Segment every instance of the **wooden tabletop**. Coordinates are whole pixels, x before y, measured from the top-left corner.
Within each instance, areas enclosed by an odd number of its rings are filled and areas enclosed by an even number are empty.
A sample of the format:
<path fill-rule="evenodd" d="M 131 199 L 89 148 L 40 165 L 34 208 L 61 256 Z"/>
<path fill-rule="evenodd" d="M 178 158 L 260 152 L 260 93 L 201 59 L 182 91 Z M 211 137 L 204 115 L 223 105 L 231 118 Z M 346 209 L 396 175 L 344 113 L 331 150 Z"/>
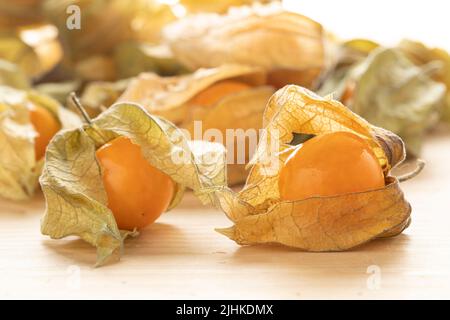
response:
<path fill-rule="evenodd" d="M 0 200 L 0 298 L 74 298 L 215 299 L 277 299 L 336 298 L 450 298 L 450 129 L 440 129 L 428 138 L 423 157 L 427 162 L 427 166 L 421 175 L 402 186 L 413 208 L 413 223 L 405 233 L 396 238 L 372 242 L 349 252 L 337 253 L 308 253 L 277 246 L 241 247 L 215 232 L 213 228 L 227 226 L 231 224 L 222 213 L 199 204 L 192 194 L 187 194 L 182 204 L 176 209 L 166 214 L 155 224 L 144 231 L 138 238 L 127 241 L 122 259 L 101 268 L 94 268 L 95 249 L 79 239 L 52 240 L 39 234 L 39 221 L 45 208 L 41 193 L 28 203 L 14 203 Z"/>

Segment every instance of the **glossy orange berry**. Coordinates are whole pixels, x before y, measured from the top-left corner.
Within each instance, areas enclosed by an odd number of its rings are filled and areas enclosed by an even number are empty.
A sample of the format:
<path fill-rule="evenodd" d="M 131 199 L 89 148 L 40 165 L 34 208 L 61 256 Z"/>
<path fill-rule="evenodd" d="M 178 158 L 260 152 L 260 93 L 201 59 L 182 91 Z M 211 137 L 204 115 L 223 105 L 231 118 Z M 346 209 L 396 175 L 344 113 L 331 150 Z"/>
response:
<path fill-rule="evenodd" d="M 331 196 L 372 190 L 384 187 L 385 183 L 383 171 L 376 157 L 368 143 L 363 139 L 355 134 L 347 132 L 336 132 L 317 136 L 295 148 L 282 168 L 279 177 L 279 188 L 281 199 L 288 201 L 300 200 L 317 196 Z"/>
<path fill-rule="evenodd" d="M 208 107 L 213 105 L 228 95 L 242 91 L 251 88 L 248 84 L 241 82 L 229 80 L 223 80 L 225 81 L 218 82 L 201 92 L 191 99 L 190 104 L 193 105 L 199 105 L 204 107 Z"/>
<path fill-rule="evenodd" d="M 34 141 L 35 157 L 37 161 L 41 159 L 45 155 L 46 148 L 50 141 L 57 132 L 61 129 L 61 125 L 55 116 L 47 109 L 38 105 L 32 104 L 31 103 L 29 112 L 30 116 L 30 120 L 37 134 Z"/>
<path fill-rule="evenodd" d="M 108 202 L 108 206 L 112 212 L 120 230 L 125 230 L 142 229 L 155 221 L 169 206 L 174 194 L 175 184 L 170 177 L 150 164 L 143 156 L 140 146 L 135 144 L 127 137 L 118 137 L 103 146 L 96 151 L 96 156 L 102 169 L 103 183 L 107 194 Z"/>

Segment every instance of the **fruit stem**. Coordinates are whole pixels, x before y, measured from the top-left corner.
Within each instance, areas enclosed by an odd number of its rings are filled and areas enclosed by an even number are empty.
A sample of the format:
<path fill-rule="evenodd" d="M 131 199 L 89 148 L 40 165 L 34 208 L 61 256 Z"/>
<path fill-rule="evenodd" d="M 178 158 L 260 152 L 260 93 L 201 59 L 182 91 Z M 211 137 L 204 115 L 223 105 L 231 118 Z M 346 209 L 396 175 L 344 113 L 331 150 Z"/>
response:
<path fill-rule="evenodd" d="M 424 169 L 425 165 L 425 161 L 421 160 L 422 159 L 417 159 L 416 162 L 416 168 L 412 171 L 398 177 L 397 178 L 400 183 L 407 181 L 415 177 L 416 176 Z"/>
<path fill-rule="evenodd" d="M 83 106 L 82 105 L 75 92 L 71 92 L 70 95 L 70 97 L 72 101 L 77 108 L 78 109 L 85 120 L 89 125 L 92 125 L 92 121 L 90 117 Z"/>
<path fill-rule="evenodd" d="M 95 132 L 98 137 L 98 138 L 91 137 L 95 139 L 93 140 L 99 141 L 101 145 L 105 144 L 109 141 L 95 125 L 83 106 L 75 93 L 76 92 L 70 92 L 70 97 L 73 103 L 77 108 L 80 112 L 82 116 L 91 129 Z"/>

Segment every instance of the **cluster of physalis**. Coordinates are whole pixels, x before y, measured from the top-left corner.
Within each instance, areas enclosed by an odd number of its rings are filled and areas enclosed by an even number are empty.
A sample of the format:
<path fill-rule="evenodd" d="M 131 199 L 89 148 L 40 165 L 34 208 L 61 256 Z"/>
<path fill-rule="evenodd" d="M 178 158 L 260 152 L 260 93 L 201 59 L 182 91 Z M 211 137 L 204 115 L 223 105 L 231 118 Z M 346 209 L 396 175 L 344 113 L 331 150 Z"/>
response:
<path fill-rule="evenodd" d="M 237 8 L 222 14 L 201 13 L 180 19 L 150 10 L 147 1 L 98 1 L 85 1 L 81 4 L 85 28 L 73 34 L 59 20 L 44 29 L 45 51 L 7 35 L 7 49 L 0 53 L 0 197 L 15 200 L 29 199 L 40 186 L 46 199 L 45 214 L 41 222 L 41 233 L 55 239 L 76 235 L 97 248 L 97 264 L 101 265 L 112 255 L 120 252 L 127 237 L 136 236 L 165 212 L 179 205 L 185 189 L 190 189 L 203 203 L 221 209 L 233 223 L 232 227 L 216 230 L 239 244 L 277 243 L 309 251 L 338 251 L 350 249 L 373 239 L 398 235 L 409 225 L 411 209 L 398 184 L 416 175 L 424 165 L 406 176 L 396 177 L 390 171 L 405 159 L 405 142 L 410 155 L 419 156 L 424 133 L 438 122 L 450 120 L 450 55 L 441 50 L 427 48 L 417 43 L 405 42 L 394 48 L 386 48 L 367 40 L 355 40 L 341 43 L 329 35 L 320 24 L 304 16 L 284 10 L 282 6 L 262 5 Z M 231 143 L 207 136 L 210 129 L 226 138 L 229 130 L 255 131 L 258 143 L 252 151 L 246 137 L 232 136 Z M 51 70 L 64 73 L 65 68 L 74 69 L 63 77 L 76 83 L 41 83 Z M 140 37 L 152 35 L 149 43 L 129 37 L 130 20 L 142 22 Z M 24 79 L 8 61 L 19 57 L 14 48 L 28 58 L 20 64 L 30 78 Z M 63 52 L 55 32 L 56 27 L 71 53 L 72 64 L 61 64 Z M 72 90 L 81 94 L 81 103 L 73 93 L 66 108 L 62 105 Z M 238 158 L 239 143 L 244 144 L 242 162 Z M 246 182 L 238 193 L 229 187 Z M 56 0 L 54 9 L 67 9 Z M 110 34 L 110 25 L 117 25 L 117 32 Z M 162 28 L 166 16 L 173 22 Z M 327 97 L 331 92 L 338 101 Z M 253 1 L 234 1 L 242 4 Z"/>
<path fill-rule="evenodd" d="M 302 87 L 291 85 L 279 90 L 269 99 L 263 117 L 264 130 L 258 146 L 249 165 L 250 169 L 245 186 L 237 193 L 228 187 L 226 177 L 226 151 L 221 143 L 189 140 L 183 131 L 164 118 L 152 115 L 138 104 L 119 102 L 91 120 L 73 93 L 72 100 L 84 117 L 84 125 L 70 112 L 60 110 L 46 100 L 13 92 L 8 96 L 27 100 L 22 110 L 14 100 L 2 102 L 2 108 L 9 108 L 10 117 L 3 119 L 2 141 L 5 146 L 15 148 L 14 158 L 2 160 L 2 179 L 2 196 L 21 199 L 32 194 L 37 176 L 42 172 L 39 181 L 46 200 L 46 210 L 41 227 L 42 233 L 53 238 L 77 235 L 97 248 L 99 265 L 116 252 L 120 252 L 126 237 L 135 235 L 179 203 L 186 188 L 192 189 L 204 204 L 216 205 L 235 223 L 232 227 L 217 230 L 240 244 L 278 243 L 310 251 L 336 251 L 349 249 L 375 238 L 398 235 L 409 225 L 411 208 L 404 198 L 397 178 L 390 176 L 390 170 L 405 158 L 403 141 L 390 132 L 373 126 L 338 102 L 327 98 L 322 98 Z M 8 136 L 7 125 L 23 127 L 16 136 Z M 69 125 L 65 124 L 69 118 L 73 120 Z"/>

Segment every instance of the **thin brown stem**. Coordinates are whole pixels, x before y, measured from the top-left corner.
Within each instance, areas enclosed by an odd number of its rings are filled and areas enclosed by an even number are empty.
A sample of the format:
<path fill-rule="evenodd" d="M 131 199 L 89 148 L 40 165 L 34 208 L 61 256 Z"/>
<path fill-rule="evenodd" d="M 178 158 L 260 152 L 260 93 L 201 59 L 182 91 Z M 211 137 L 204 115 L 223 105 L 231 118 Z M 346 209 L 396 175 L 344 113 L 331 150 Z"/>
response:
<path fill-rule="evenodd" d="M 90 135 L 95 141 L 100 143 L 102 145 L 108 142 L 109 141 L 98 128 L 93 122 L 91 118 L 90 117 L 74 92 L 73 92 L 69 94 L 72 102 L 76 107 L 79 111 L 87 124 L 89 127 L 91 133 Z M 87 128 L 84 129 L 87 130 Z"/>
<path fill-rule="evenodd" d="M 70 95 L 70 97 L 73 103 L 77 108 L 83 117 L 87 124 L 91 125 L 92 123 L 92 121 L 90 117 L 83 106 L 82 105 L 75 92 L 71 92 Z"/>

